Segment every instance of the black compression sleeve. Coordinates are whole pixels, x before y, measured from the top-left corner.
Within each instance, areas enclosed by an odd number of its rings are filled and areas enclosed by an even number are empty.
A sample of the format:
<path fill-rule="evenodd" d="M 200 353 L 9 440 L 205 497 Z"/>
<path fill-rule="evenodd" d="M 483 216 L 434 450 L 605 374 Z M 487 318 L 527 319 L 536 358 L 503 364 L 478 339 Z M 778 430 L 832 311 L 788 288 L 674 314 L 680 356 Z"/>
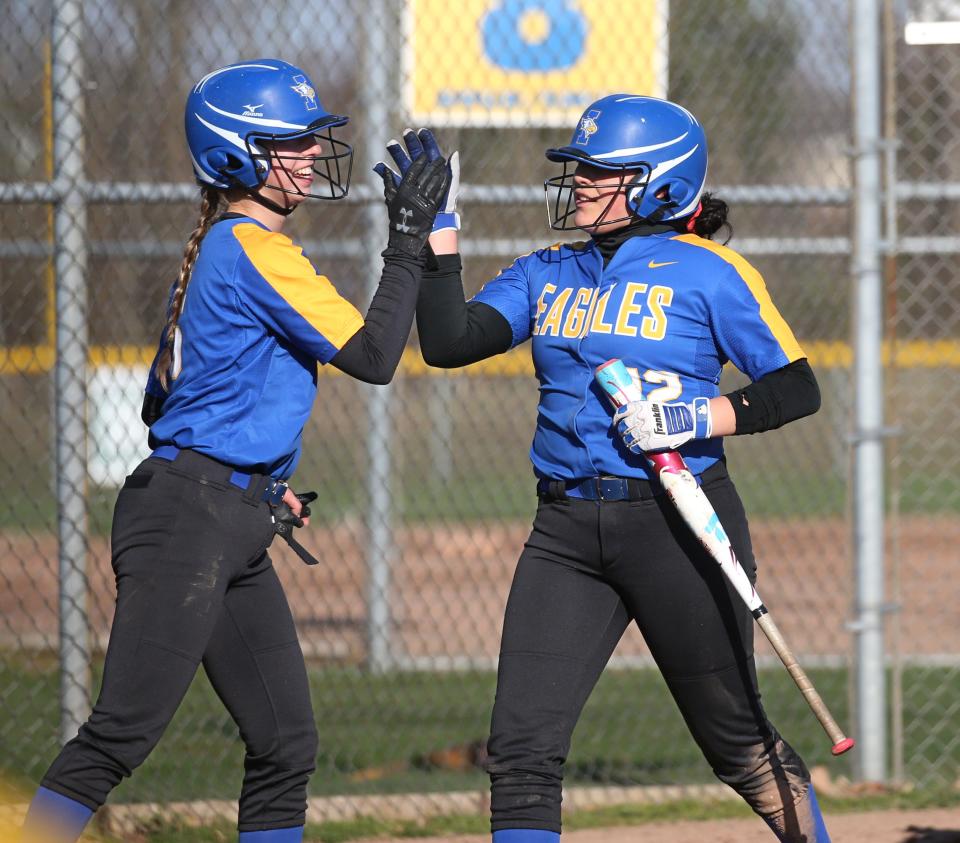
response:
<path fill-rule="evenodd" d="M 511 347 L 513 339 L 511 327 L 506 319 L 494 308 L 481 302 L 465 302 L 461 276 L 462 266 L 459 254 L 438 256 L 430 262 L 425 272 L 417 304 L 417 324 L 423 358 L 429 365 L 442 368 L 460 367 L 506 351 Z"/>
<path fill-rule="evenodd" d="M 167 395 L 159 396 L 155 395 L 149 392 L 145 392 L 141 410 L 141 418 L 147 427 L 151 427 L 162 415 L 162 407 Z"/>
<path fill-rule="evenodd" d="M 806 359 L 801 358 L 780 369 L 770 372 L 746 387 L 726 394 L 733 407 L 736 419 L 736 434 L 751 434 L 777 428 L 787 423 L 814 413 L 820 408 L 821 401 L 819 388 L 813 372 Z"/>
<path fill-rule="evenodd" d="M 365 323 L 344 345 L 330 361 L 336 368 L 353 377 L 369 383 L 385 384 L 390 382 L 398 365 L 411 328 L 422 269 L 419 261 L 394 249 L 387 248 L 382 254 L 384 262 L 380 283 L 372 299 L 365 318 Z"/>

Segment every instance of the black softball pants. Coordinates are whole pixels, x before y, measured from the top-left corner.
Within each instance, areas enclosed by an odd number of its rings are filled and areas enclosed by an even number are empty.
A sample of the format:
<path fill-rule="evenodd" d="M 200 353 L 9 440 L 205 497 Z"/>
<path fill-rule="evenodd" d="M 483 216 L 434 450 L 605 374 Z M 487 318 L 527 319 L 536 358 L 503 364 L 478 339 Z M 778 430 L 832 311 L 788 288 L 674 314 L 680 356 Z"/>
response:
<path fill-rule="evenodd" d="M 664 495 L 641 500 L 604 502 L 542 497 L 531 533 L 517 567 L 505 612 L 496 694 L 488 749 L 493 830 L 532 828 L 559 832 L 562 775 L 574 726 L 587 699 L 628 624 L 635 620 L 694 738 L 718 778 L 733 787 L 786 840 L 805 840 L 803 829 L 813 820 L 803 816 L 809 775 L 802 761 L 770 724 L 762 708 L 754 664 L 752 616 Z M 756 567 L 742 504 L 723 464 L 716 466 L 703 486 L 751 579 L 755 579 Z"/>
<path fill-rule="evenodd" d="M 183 450 L 173 462 L 152 458 L 143 462 L 127 480 L 116 503 L 112 536 L 112 561 L 117 583 L 117 601 L 99 697 L 89 719 L 51 765 L 41 784 L 97 810 L 120 780 L 143 762 L 160 738 L 186 692 L 201 661 L 213 687 L 238 726 L 246 748 L 245 771 L 239 805 L 239 830 L 255 831 L 304 825 L 307 781 L 315 766 L 317 739 L 304 662 L 288 603 L 266 550 L 274 534 L 268 505 L 259 498 L 267 478 L 254 476 L 246 492 L 228 481 L 231 469 L 193 452 Z"/>

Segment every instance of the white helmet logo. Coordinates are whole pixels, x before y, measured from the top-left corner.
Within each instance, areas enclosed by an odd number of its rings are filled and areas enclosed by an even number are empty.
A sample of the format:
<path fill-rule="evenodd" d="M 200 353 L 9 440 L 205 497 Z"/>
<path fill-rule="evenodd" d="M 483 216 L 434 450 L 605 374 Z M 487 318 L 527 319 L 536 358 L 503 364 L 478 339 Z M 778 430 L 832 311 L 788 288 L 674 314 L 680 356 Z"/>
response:
<path fill-rule="evenodd" d="M 246 104 L 243 106 L 245 110 L 243 111 L 242 116 L 246 117 L 250 116 L 255 117 L 263 117 L 263 113 L 259 109 L 263 107 L 264 102 L 259 104 Z"/>
<path fill-rule="evenodd" d="M 582 117 L 578 129 L 579 133 L 575 141 L 576 145 L 587 145 L 590 137 L 598 131 L 597 119 L 601 112 L 595 109 L 590 111 Z"/>
<path fill-rule="evenodd" d="M 296 84 L 290 87 L 303 98 L 305 106 L 307 110 L 317 110 L 316 91 L 307 81 L 305 76 L 301 75 L 296 75 L 292 78 Z"/>

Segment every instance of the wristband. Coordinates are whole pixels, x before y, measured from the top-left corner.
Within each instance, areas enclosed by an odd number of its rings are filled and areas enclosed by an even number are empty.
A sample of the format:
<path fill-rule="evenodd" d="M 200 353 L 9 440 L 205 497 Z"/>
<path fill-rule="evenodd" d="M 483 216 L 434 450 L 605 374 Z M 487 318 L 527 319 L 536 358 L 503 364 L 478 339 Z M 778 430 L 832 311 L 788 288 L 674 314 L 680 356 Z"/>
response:
<path fill-rule="evenodd" d="M 441 231 L 452 230 L 458 231 L 461 227 L 460 215 L 456 212 L 439 212 L 435 217 L 431 233 L 437 233 Z"/>
<path fill-rule="evenodd" d="M 711 437 L 712 431 L 712 419 L 710 407 L 710 399 L 705 397 L 698 397 L 692 402 L 694 426 L 694 438 L 699 439 L 706 439 Z"/>

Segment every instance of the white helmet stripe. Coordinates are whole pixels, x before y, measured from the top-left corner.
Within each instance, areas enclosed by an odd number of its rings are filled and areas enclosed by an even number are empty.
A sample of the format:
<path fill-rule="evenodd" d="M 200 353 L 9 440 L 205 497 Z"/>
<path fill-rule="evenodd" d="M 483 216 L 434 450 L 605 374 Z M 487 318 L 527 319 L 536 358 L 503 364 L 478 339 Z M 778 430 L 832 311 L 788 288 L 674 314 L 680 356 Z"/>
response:
<path fill-rule="evenodd" d="M 197 84 L 194 89 L 194 93 L 201 91 L 206 82 L 221 73 L 231 70 L 243 68 L 257 68 L 273 70 L 279 70 L 277 66 L 262 64 L 241 64 L 239 65 L 232 65 L 218 69 L 204 76 Z"/>
<path fill-rule="evenodd" d="M 684 154 L 676 158 L 662 162 L 653 168 L 648 179 L 648 183 L 652 183 L 656 179 L 668 172 L 676 166 L 684 161 L 694 154 L 699 147 L 699 143 Z"/>
<path fill-rule="evenodd" d="M 297 130 L 307 130 L 307 125 L 290 123 L 284 121 L 265 118 L 259 118 L 232 113 L 218 108 L 207 101 L 206 106 L 217 113 L 229 118 L 248 123 L 256 126 L 263 127 Z"/>
<path fill-rule="evenodd" d="M 202 124 L 218 135 L 222 137 L 245 152 L 247 148 L 246 144 L 239 134 L 219 127 L 203 119 L 200 115 L 195 113 L 195 115 Z"/>
<path fill-rule="evenodd" d="M 636 100 L 648 100 L 652 98 L 642 95 L 633 95 L 618 98 L 614 101 L 618 103 Z M 684 112 L 689 117 L 691 121 L 699 126 L 699 122 L 693 114 L 685 107 L 676 103 L 668 103 Z"/>
<path fill-rule="evenodd" d="M 668 141 L 648 146 L 617 149 L 606 153 L 602 153 L 590 156 L 597 160 L 620 157 L 632 156 L 662 149 L 682 141 L 690 133 L 686 132 L 680 136 Z"/>

